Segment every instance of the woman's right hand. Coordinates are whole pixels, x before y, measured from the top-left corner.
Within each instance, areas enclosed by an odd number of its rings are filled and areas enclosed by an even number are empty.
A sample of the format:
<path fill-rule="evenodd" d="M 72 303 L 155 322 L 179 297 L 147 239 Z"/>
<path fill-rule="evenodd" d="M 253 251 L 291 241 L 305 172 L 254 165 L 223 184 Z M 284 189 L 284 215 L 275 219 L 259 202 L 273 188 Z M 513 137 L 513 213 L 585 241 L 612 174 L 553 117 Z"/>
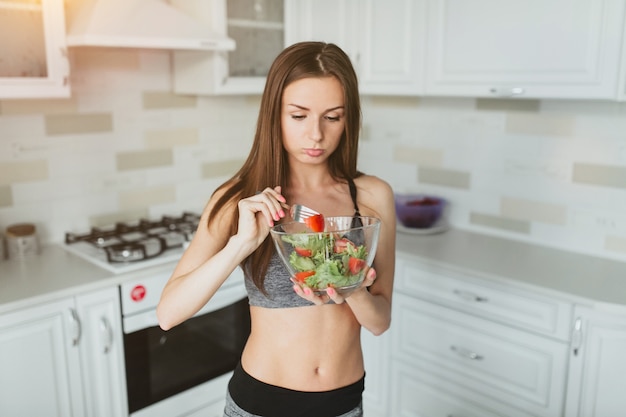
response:
<path fill-rule="evenodd" d="M 238 202 L 239 219 L 237 236 L 246 241 L 250 241 L 254 246 L 253 250 L 257 248 L 265 239 L 269 232 L 270 228 L 274 226 L 274 222 L 278 221 L 286 216 L 283 206 L 286 202 L 285 198 L 281 193 L 281 186 L 277 186 L 273 188 L 268 187 L 262 191 L 252 196 L 243 199 Z"/>

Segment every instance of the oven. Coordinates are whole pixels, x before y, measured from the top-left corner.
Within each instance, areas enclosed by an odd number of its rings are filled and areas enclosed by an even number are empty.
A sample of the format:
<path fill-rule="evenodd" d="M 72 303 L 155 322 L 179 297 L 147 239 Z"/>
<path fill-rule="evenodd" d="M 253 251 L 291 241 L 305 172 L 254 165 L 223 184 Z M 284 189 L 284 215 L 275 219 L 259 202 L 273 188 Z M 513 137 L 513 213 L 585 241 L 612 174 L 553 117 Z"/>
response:
<path fill-rule="evenodd" d="M 180 416 L 202 411 L 205 416 L 222 415 L 227 382 L 240 357 L 250 331 L 250 319 L 248 302 L 243 281 L 243 274 L 238 267 L 205 307 L 192 318 L 167 331 L 163 331 L 158 325 L 155 311 L 162 288 L 169 277 L 157 275 L 126 282 L 120 286 L 121 293 L 124 339 L 124 348 L 129 412 L 131 416 Z"/>
<path fill-rule="evenodd" d="M 207 304 L 193 317 L 166 332 L 160 329 L 157 322 L 156 309 L 161 293 L 177 262 L 192 238 L 200 218 L 198 214 L 184 213 L 179 216 L 164 216 L 159 219 L 142 219 L 101 228 L 93 228 L 86 233 L 66 233 L 65 249 L 120 276 L 120 295 L 124 337 L 123 342 L 129 415 L 133 417 L 222 416 L 227 383 L 239 359 L 250 332 L 250 316 L 242 270 L 237 268 Z"/>

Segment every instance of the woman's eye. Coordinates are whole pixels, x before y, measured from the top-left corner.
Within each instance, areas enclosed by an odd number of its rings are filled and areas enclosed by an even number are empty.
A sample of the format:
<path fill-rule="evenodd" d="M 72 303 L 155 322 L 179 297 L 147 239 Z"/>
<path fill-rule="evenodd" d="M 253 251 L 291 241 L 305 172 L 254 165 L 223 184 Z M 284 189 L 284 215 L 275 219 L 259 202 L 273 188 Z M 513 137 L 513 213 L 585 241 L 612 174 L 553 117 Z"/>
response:
<path fill-rule="evenodd" d="M 340 117 L 338 116 L 326 116 L 326 119 L 332 122 L 336 122 L 340 120 Z"/>
<path fill-rule="evenodd" d="M 306 117 L 303 115 L 291 115 L 292 119 L 297 120 L 302 120 Z"/>

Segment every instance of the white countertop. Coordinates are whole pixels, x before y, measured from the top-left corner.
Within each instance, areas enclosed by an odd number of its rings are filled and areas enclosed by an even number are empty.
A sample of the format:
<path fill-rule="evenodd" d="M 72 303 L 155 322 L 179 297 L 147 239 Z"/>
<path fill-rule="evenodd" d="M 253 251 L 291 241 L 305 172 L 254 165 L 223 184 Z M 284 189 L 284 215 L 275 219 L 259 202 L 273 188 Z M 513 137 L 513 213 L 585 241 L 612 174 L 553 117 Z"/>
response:
<path fill-rule="evenodd" d="M 407 235 L 399 232 L 397 236 L 397 250 L 401 254 L 456 270 L 499 280 L 507 280 L 523 286 L 530 286 L 550 294 L 564 296 L 570 299 L 604 307 L 626 308 L 626 263 L 510 240 L 456 229 L 452 229 L 440 234 L 426 235 Z M 23 260 L 0 260 L 0 313 L 119 284 L 139 276 L 146 276 L 169 269 L 173 269 L 175 262 L 132 273 L 116 275 L 64 250 L 60 245 L 43 246 L 41 255 Z"/>
<path fill-rule="evenodd" d="M 167 269 L 171 270 L 175 267 L 175 262 L 145 269 L 138 272 L 123 274 L 117 274 L 93 264 L 65 250 L 62 245 L 44 245 L 40 255 L 24 259 L 6 260 L 0 261 L 0 313 L 47 302 L 103 288 L 117 285 L 140 276 L 147 276 Z"/>
<path fill-rule="evenodd" d="M 463 272 L 468 272 L 485 277 L 508 281 L 523 286 L 529 286 L 543 291 L 548 294 L 559 295 L 574 301 L 582 302 L 602 308 L 626 308 L 626 263 L 557 249 L 553 248 L 455 229 L 440 234 L 424 235 L 412 235 L 398 232 L 396 249 L 401 253 L 432 263 Z"/>

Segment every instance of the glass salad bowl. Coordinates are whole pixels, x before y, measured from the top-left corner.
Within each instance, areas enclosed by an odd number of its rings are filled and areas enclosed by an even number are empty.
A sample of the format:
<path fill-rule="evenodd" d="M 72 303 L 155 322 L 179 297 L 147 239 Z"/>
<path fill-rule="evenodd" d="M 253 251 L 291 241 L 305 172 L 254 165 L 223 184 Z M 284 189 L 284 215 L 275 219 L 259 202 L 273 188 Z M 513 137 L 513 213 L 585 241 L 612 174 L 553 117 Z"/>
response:
<path fill-rule="evenodd" d="M 324 232 L 314 232 L 304 222 L 290 222 L 279 224 L 269 230 L 278 253 L 293 279 L 301 284 L 309 287 L 318 295 L 323 295 L 330 286 L 340 294 L 346 296 L 361 285 L 368 269 L 372 265 L 377 247 L 380 229 L 380 220 L 374 217 L 356 216 L 324 217 Z"/>

